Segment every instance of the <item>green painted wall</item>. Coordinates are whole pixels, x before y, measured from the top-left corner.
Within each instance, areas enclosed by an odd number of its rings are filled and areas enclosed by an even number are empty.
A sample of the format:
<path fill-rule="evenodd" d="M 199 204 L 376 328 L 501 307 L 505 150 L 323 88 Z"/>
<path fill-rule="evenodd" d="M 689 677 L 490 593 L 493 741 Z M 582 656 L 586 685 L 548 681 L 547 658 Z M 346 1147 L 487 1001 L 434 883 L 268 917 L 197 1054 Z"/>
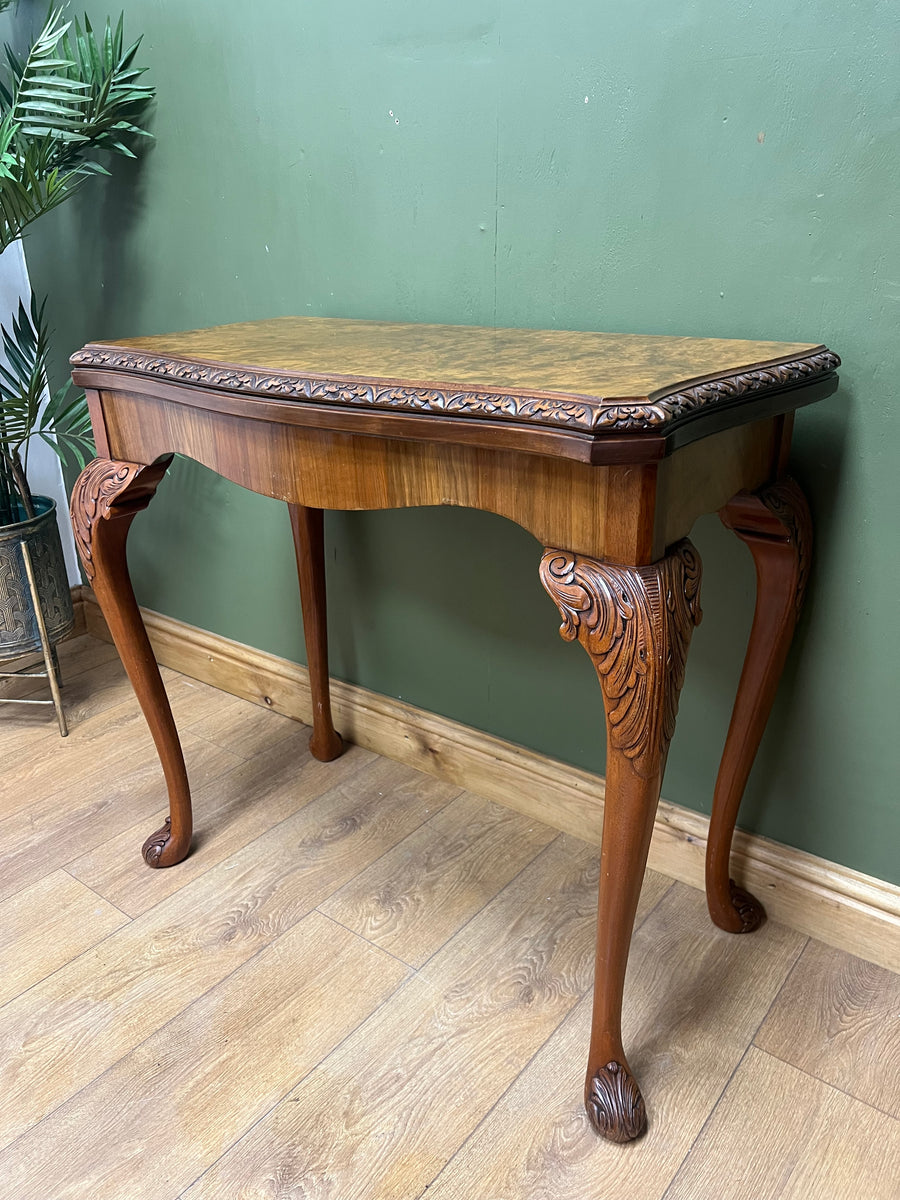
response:
<path fill-rule="evenodd" d="M 260 0 L 250 8 L 205 0 L 179 5 L 132 0 L 126 13 L 159 93 L 155 144 L 139 163 L 45 222 L 26 247 L 37 286 L 50 292 L 60 358 L 90 338 L 150 333 L 294 312 L 354 317 L 825 341 L 845 358 L 839 394 L 797 418 L 795 470 L 809 491 L 818 525 L 818 556 L 809 603 L 741 818 L 763 834 L 899 883 L 897 623 L 900 411 L 896 402 L 900 246 L 892 220 L 898 197 L 898 17 L 895 3 L 640 1 L 634 3 L 368 0 Z M 555 611 L 536 580 L 539 547 L 525 532 L 486 513 L 443 510 L 333 515 L 328 525 L 333 664 L 336 674 L 591 769 L 603 770 L 600 695 L 586 655 L 557 639 Z M 142 603 L 297 661 L 303 657 L 286 511 L 181 462 L 133 533 L 131 560 Z M 704 622 L 696 636 L 663 794 L 674 802 L 707 811 L 752 610 L 753 574 L 748 552 L 707 518 L 693 534 L 705 561 Z"/>

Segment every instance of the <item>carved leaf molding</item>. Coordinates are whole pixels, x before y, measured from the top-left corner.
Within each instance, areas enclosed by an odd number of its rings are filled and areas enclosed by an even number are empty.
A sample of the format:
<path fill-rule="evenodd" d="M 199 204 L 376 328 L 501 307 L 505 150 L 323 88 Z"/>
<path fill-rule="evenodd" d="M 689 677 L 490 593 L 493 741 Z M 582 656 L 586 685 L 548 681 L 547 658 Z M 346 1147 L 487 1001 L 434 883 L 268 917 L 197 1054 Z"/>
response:
<path fill-rule="evenodd" d="M 646 567 L 623 567 L 552 549 L 545 550 L 540 569 L 542 583 L 557 605 L 563 618 L 559 633 L 567 640 L 579 640 L 593 661 L 604 694 L 609 742 L 629 759 L 638 774 L 647 777 L 656 772 L 673 735 L 691 633 L 702 617 L 699 602 L 701 563 L 692 545 L 685 539 L 662 561 Z"/>
<path fill-rule="evenodd" d="M 76 545 L 88 580 L 92 582 L 95 574 L 92 550 L 93 527 L 98 520 L 107 518 L 114 503 L 131 484 L 140 472 L 146 469 L 143 465 L 98 458 L 90 462 L 77 479 L 71 497 L 70 508 Z"/>
<path fill-rule="evenodd" d="M 740 372 L 679 389 L 646 402 L 611 404 L 594 397 L 570 398 L 553 396 L 384 385 L 374 381 L 321 378 L 295 373 L 259 372 L 137 352 L 86 346 L 71 356 L 70 363 L 76 367 L 93 367 L 166 378 L 226 391 L 291 400 L 319 400 L 330 404 L 400 411 L 518 421 L 585 432 L 605 431 L 624 433 L 653 432 L 711 405 L 732 402 L 758 391 L 775 390 L 830 373 L 840 365 L 840 358 L 829 350 L 755 370 Z"/>
<path fill-rule="evenodd" d="M 94 581 L 96 571 L 93 559 L 93 540 L 97 523 L 113 516 L 131 515 L 148 505 L 173 456 L 169 455 L 150 465 L 100 458 L 93 459 L 81 473 L 75 483 L 69 503 L 75 541 L 85 572 L 90 582 Z"/>

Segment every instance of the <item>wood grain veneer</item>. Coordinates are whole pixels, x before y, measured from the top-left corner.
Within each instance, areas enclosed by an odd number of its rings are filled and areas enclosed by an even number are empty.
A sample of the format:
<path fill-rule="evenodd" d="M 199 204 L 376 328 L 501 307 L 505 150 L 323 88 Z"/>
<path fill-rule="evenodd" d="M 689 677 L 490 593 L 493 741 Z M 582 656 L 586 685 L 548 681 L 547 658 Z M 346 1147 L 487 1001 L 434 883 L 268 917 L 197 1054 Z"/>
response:
<path fill-rule="evenodd" d="M 417 416 L 418 426 L 405 421 L 402 436 L 464 437 L 468 420 L 483 428 L 467 432 L 496 444 L 511 433 L 490 434 L 489 426 L 519 425 L 521 445 L 553 444 L 557 454 L 585 453 L 585 434 L 595 461 L 625 457 L 622 439 L 632 444 L 627 453 L 633 461 L 656 458 L 682 442 L 706 435 L 731 423 L 791 410 L 832 391 L 839 358 L 824 345 L 550 330 L 524 330 L 287 317 L 166 335 L 90 344 L 72 356 L 76 382 L 89 389 L 115 383 L 117 373 L 163 383 L 171 390 L 181 384 L 227 395 L 295 403 L 307 410 L 303 420 L 315 420 L 315 409 L 369 411 L 370 430 L 392 437 L 385 415 Z M 453 425 L 422 423 L 422 414 Z M 551 444 L 546 430 L 558 431 Z M 324 420 L 333 426 L 334 410 Z M 787 391 L 791 398 L 772 400 Z"/>

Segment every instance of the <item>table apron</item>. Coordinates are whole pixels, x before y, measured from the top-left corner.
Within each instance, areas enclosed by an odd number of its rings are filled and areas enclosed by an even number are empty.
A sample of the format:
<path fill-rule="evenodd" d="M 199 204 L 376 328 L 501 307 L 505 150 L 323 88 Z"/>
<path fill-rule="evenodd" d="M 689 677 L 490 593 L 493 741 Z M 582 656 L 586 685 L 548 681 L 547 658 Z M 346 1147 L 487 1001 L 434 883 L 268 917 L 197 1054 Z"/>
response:
<path fill-rule="evenodd" d="M 689 444 L 658 463 L 595 465 L 563 457 L 437 441 L 412 441 L 262 420 L 247 420 L 231 413 L 203 409 L 136 392 L 107 389 L 89 394 L 99 453 L 125 461 L 148 464 L 171 452 L 187 456 L 251 491 L 291 503 L 321 509 L 364 510 L 441 505 L 470 507 L 497 513 L 524 527 L 543 544 L 613 561 L 640 564 L 658 560 L 668 546 L 687 534 L 698 516 L 722 507 L 737 491 L 759 487 L 774 475 L 781 450 L 786 418 L 774 417 L 739 426 Z"/>

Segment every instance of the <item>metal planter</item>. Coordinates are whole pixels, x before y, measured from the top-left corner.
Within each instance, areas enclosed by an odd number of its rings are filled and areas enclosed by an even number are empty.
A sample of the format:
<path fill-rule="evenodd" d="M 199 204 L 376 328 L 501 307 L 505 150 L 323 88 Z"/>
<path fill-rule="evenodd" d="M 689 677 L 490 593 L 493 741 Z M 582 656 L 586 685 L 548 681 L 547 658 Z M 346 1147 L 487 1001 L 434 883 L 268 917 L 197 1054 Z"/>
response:
<path fill-rule="evenodd" d="M 41 634 L 31 594 L 22 551 L 23 541 L 28 546 L 49 641 L 56 644 L 74 628 L 74 613 L 56 517 L 56 503 L 47 496 L 34 496 L 36 517 L 0 527 L 0 661 L 6 661 L 42 649 Z"/>

